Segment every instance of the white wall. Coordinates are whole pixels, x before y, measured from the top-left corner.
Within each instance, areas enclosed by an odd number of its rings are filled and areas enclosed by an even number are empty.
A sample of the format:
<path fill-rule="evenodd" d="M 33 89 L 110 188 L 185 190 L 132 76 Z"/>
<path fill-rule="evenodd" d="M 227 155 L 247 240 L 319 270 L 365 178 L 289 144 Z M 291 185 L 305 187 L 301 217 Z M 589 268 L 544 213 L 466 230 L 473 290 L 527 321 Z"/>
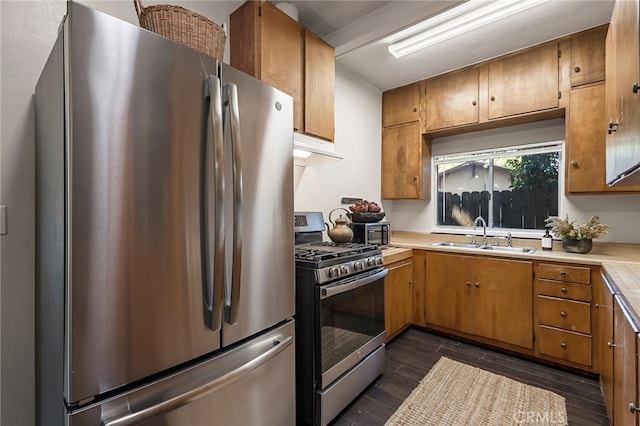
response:
<path fill-rule="evenodd" d="M 336 68 L 335 103 L 335 150 L 343 154 L 345 159 L 329 164 L 303 167 L 295 166 L 295 211 L 322 211 L 327 223 L 331 209 L 341 207 L 348 208 L 348 205 L 340 205 L 341 197 L 357 197 L 380 203 L 380 186 L 381 94 L 379 90 L 338 64 Z M 332 219 L 338 218 L 340 210 L 332 214 Z"/>
<path fill-rule="evenodd" d="M 62 0 L 38 1 L 14 1 L 0 0 L 0 72 L 1 94 L 0 117 L 0 205 L 7 206 L 8 232 L 0 238 L 0 425 L 16 425 L 27 426 L 35 423 L 34 320 L 34 208 L 34 139 L 35 135 L 33 94 L 36 82 L 57 36 L 58 27 L 66 11 L 66 2 Z M 205 15 L 218 23 L 227 22 L 229 14 L 243 2 L 239 1 L 172 1 L 171 4 L 178 4 Z M 132 0 L 91 1 L 81 0 L 80 2 L 135 24 L 137 20 Z M 145 6 L 167 2 L 156 1 L 142 1 Z M 228 62 L 228 41 L 225 56 Z"/>

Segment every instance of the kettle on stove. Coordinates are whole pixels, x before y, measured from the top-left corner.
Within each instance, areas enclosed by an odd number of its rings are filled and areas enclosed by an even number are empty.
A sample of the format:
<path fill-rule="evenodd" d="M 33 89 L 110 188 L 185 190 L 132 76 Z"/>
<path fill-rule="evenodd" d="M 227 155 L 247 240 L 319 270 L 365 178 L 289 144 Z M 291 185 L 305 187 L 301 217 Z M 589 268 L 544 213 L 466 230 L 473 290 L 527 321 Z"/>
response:
<path fill-rule="evenodd" d="M 335 220 L 335 224 L 331 219 L 331 215 L 334 211 L 339 210 L 343 210 L 348 213 L 346 209 L 341 208 L 337 208 L 332 210 L 329 214 L 329 222 L 334 226 L 331 230 L 328 223 L 324 223 L 327 229 L 327 233 L 329 237 L 333 242 L 340 243 L 346 243 L 351 241 L 354 235 L 352 229 L 348 225 L 348 220 L 341 215 Z"/>

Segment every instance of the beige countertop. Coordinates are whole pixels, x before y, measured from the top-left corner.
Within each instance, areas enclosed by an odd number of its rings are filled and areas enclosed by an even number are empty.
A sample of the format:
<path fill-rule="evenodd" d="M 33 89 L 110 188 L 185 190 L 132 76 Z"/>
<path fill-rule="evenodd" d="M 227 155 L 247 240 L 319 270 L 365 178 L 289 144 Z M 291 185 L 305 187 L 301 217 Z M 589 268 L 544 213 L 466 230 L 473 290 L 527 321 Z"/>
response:
<path fill-rule="evenodd" d="M 383 252 L 397 248 L 406 248 L 439 251 L 449 251 L 453 253 L 488 255 L 495 257 L 501 257 L 527 259 L 538 261 L 544 260 L 556 262 L 565 262 L 578 264 L 602 266 L 603 271 L 613 285 L 619 292 L 632 312 L 631 313 L 640 328 L 640 244 L 605 243 L 594 240 L 593 248 L 588 254 L 578 254 L 565 252 L 560 241 L 554 241 L 553 250 L 541 250 L 540 239 L 513 239 L 513 247 L 528 247 L 536 249 L 534 253 L 521 253 L 490 251 L 488 252 L 480 249 L 436 246 L 432 244 L 440 242 L 470 242 L 470 238 L 458 235 L 448 234 L 437 234 L 394 231 L 391 236 L 391 247 Z M 493 244 L 493 237 L 487 237 L 488 243 Z M 500 245 L 506 245 L 505 240 L 500 240 Z M 477 241 L 481 240 L 480 236 Z"/>

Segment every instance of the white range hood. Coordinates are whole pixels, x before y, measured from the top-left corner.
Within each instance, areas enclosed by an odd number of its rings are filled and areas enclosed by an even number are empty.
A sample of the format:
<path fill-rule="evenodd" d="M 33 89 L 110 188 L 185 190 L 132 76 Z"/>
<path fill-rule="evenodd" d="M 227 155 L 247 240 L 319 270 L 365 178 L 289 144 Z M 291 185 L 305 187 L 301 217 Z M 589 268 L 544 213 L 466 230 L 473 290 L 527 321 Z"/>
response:
<path fill-rule="evenodd" d="M 338 161 L 344 158 L 343 154 L 336 152 L 334 144 L 323 140 L 306 135 L 294 132 L 294 145 L 293 150 L 294 164 L 300 166 L 309 166 L 329 163 Z"/>

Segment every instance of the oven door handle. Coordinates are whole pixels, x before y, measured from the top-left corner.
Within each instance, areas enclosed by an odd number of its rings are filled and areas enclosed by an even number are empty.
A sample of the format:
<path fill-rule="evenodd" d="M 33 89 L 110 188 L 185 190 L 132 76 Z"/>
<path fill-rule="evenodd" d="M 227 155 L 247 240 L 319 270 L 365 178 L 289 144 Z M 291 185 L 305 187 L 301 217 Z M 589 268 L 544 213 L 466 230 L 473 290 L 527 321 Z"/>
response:
<path fill-rule="evenodd" d="M 338 285 L 329 285 L 325 287 L 321 288 L 321 292 L 320 299 L 322 300 L 326 298 L 334 296 L 338 294 L 353 290 L 366 285 L 383 278 L 387 275 L 388 271 L 386 268 L 376 273 L 354 281 L 350 282 L 346 284 Z"/>

